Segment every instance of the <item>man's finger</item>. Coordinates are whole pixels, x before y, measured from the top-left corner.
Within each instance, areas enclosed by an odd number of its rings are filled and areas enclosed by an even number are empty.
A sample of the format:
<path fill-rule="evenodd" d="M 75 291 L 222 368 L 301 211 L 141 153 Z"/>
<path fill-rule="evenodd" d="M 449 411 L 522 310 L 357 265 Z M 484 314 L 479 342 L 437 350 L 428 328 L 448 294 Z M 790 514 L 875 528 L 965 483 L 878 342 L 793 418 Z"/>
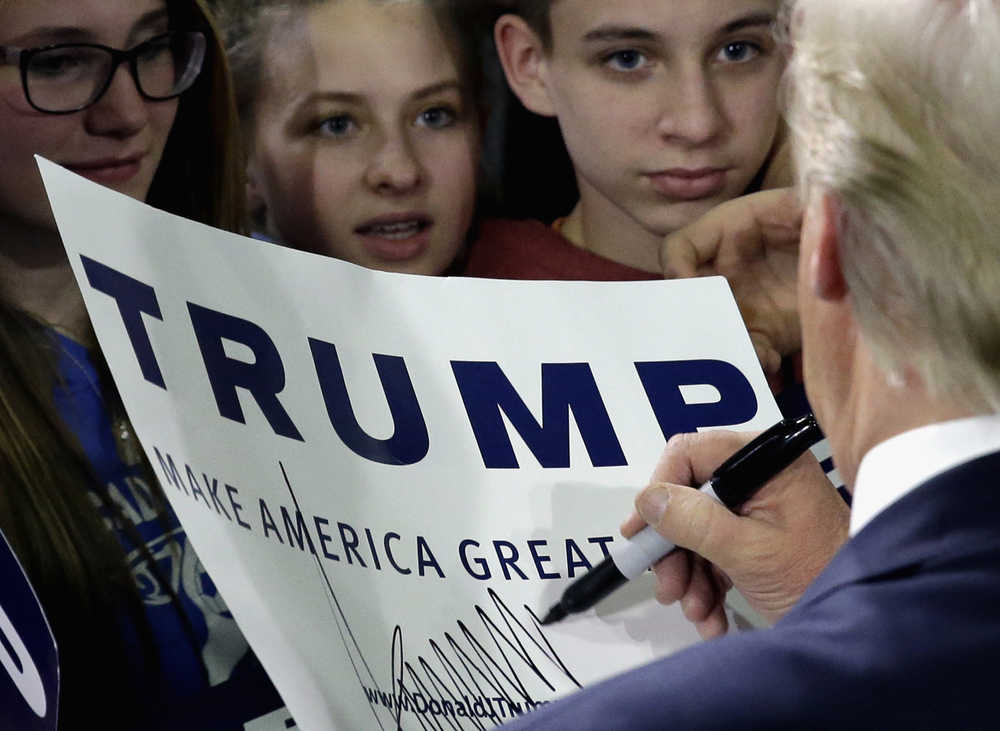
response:
<path fill-rule="evenodd" d="M 652 569 L 657 581 L 656 598 L 660 603 L 668 605 L 682 599 L 688 591 L 691 576 L 693 556 L 690 552 L 682 550 L 676 550 L 654 564 Z"/>
<path fill-rule="evenodd" d="M 619 530 L 622 536 L 627 539 L 632 537 L 646 527 L 647 525 L 638 514 L 637 512 L 633 512 L 620 526 Z"/>
<path fill-rule="evenodd" d="M 699 634 L 702 638 L 707 640 L 722 636 L 726 634 L 728 630 L 728 619 L 725 613 L 724 605 L 720 603 L 715 608 L 708 618 L 703 621 L 696 624 L 696 628 Z"/>
<path fill-rule="evenodd" d="M 690 578 L 687 591 L 681 600 L 682 609 L 686 618 L 693 623 L 697 624 L 708 620 L 720 602 L 719 592 L 706 563 L 703 559 L 695 557 L 692 563 Z"/>
<path fill-rule="evenodd" d="M 669 483 L 683 485 L 699 486 L 706 481 L 717 468 L 736 451 L 752 439 L 755 434 L 717 431 L 702 433 L 687 433 L 674 435 L 667 443 L 653 472 L 650 483 Z"/>
<path fill-rule="evenodd" d="M 694 240 L 687 233 L 688 229 L 682 229 L 667 237 L 660 249 L 660 263 L 664 278 L 670 279 L 679 278 L 691 278 L 699 275 L 700 260 L 699 253 Z"/>
<path fill-rule="evenodd" d="M 784 245 L 797 242 L 802 218 L 801 206 L 793 189 L 785 188 L 763 191 L 722 203 L 691 224 L 666 237 L 660 247 L 660 268 L 668 278 L 696 277 L 704 266 L 721 255 L 743 257 L 749 252 L 763 249 L 767 240 Z"/>
<path fill-rule="evenodd" d="M 782 355 L 773 346 L 769 337 L 762 333 L 750 331 L 750 338 L 762 368 L 766 376 L 772 377 L 778 374 L 781 368 L 782 362 Z"/>
<path fill-rule="evenodd" d="M 675 545 L 689 549 L 724 568 L 728 565 L 733 545 L 742 545 L 733 539 L 740 532 L 740 519 L 715 499 L 695 489 L 678 485 L 656 484 L 644 489 L 636 499 L 636 508 L 644 520 Z"/>

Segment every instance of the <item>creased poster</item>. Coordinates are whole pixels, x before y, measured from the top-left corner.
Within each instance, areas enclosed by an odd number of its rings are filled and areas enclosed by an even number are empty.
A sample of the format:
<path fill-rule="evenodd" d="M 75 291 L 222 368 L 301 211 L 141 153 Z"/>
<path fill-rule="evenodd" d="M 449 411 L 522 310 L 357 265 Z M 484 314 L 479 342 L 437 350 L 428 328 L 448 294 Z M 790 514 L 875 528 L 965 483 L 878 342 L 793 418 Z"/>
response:
<path fill-rule="evenodd" d="M 390 275 L 232 235 L 148 208 L 41 161 L 52 206 L 102 348 L 155 473 L 211 575 L 302 729 L 487 729 L 579 686 L 697 641 L 678 609 L 656 605 L 649 580 L 638 580 L 589 612 L 542 629 L 537 621 L 571 579 L 602 559 L 670 433 L 722 426 L 762 430 L 780 417 L 724 279 L 639 283 L 514 282 Z"/>

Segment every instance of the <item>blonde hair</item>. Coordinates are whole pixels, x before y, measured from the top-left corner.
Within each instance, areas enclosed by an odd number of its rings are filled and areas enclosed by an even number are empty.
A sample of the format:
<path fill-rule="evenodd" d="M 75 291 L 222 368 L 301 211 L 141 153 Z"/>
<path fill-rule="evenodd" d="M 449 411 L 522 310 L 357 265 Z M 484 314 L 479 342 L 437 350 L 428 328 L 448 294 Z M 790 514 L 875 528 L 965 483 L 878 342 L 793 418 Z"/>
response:
<path fill-rule="evenodd" d="M 230 0 L 221 10 L 220 18 L 224 31 L 228 59 L 234 83 L 235 96 L 239 119 L 245 130 L 252 126 L 255 102 L 266 76 L 267 51 L 278 35 L 304 16 L 303 12 L 328 0 Z"/>
<path fill-rule="evenodd" d="M 996 0 L 799 0 L 789 9 L 794 47 L 788 75 L 788 112 L 800 189 L 804 197 L 813 187 L 833 193 L 841 204 L 840 241 L 842 262 L 860 324 L 884 369 L 899 371 L 904 363 L 915 367 L 932 393 L 957 398 L 977 410 L 1000 411 L 1000 146 L 996 137 L 1000 128 L 1000 67 L 995 58 L 1000 42 L 1000 12 Z"/>
<path fill-rule="evenodd" d="M 306 17 L 306 12 L 312 8 L 338 0 L 229 0 L 222 9 L 222 21 L 227 41 L 229 63 L 234 81 L 237 107 L 244 130 L 253 129 L 254 107 L 263 82 L 267 80 L 269 60 L 268 52 L 274 43 L 286 40 L 289 30 L 297 27 Z M 473 40 L 461 31 L 466 15 L 463 3 L 469 0 L 369 0 L 374 4 L 400 4 L 410 2 L 420 2 L 430 7 L 438 24 L 453 47 L 456 65 L 471 101 L 478 105 L 481 84 L 479 76 L 478 49 Z"/>

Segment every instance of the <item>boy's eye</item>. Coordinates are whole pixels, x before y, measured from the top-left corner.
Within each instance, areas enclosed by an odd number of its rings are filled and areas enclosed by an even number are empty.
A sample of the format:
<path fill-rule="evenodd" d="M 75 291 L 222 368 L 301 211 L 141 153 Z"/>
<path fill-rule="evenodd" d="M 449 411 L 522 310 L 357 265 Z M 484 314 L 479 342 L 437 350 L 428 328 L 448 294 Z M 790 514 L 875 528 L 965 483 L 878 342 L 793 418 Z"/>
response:
<path fill-rule="evenodd" d="M 720 50 L 716 60 L 726 63 L 742 63 L 753 59 L 760 55 L 761 51 L 759 47 L 755 44 L 743 41 L 738 41 L 724 45 Z"/>
<path fill-rule="evenodd" d="M 421 111 L 416 120 L 416 125 L 426 127 L 432 129 L 438 129 L 451 126 L 457 120 L 457 115 L 455 111 L 448 107 L 444 106 L 438 106 Z"/>
<path fill-rule="evenodd" d="M 605 62 L 607 66 L 616 71 L 633 71 L 645 65 L 647 61 L 646 57 L 642 52 L 632 49 L 627 49 L 614 52 L 605 57 Z"/>
<path fill-rule="evenodd" d="M 341 114 L 328 117 L 319 122 L 317 129 L 321 134 L 332 137 L 344 137 L 352 133 L 357 127 L 355 120 L 348 115 Z"/>

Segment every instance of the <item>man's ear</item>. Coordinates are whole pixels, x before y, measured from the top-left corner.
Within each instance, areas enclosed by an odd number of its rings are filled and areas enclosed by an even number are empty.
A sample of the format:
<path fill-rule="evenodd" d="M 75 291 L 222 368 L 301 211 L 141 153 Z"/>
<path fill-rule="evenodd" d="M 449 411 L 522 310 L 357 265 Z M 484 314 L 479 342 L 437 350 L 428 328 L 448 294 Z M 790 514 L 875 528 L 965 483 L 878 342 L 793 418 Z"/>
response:
<path fill-rule="evenodd" d="M 519 16 L 511 14 L 505 14 L 498 19 L 494 27 L 494 38 L 497 52 L 510 87 L 525 107 L 531 111 L 544 116 L 554 116 L 554 112 L 548 93 L 545 75 L 546 60 L 545 49 L 542 41 L 530 26 Z"/>
<path fill-rule="evenodd" d="M 839 201 L 831 194 L 823 194 L 821 200 L 816 203 L 816 211 L 818 228 L 816 241 L 811 253 L 809 265 L 810 286 L 813 292 L 819 299 L 828 301 L 841 300 L 848 295 L 848 285 L 843 271 L 840 253 L 841 211 Z"/>

